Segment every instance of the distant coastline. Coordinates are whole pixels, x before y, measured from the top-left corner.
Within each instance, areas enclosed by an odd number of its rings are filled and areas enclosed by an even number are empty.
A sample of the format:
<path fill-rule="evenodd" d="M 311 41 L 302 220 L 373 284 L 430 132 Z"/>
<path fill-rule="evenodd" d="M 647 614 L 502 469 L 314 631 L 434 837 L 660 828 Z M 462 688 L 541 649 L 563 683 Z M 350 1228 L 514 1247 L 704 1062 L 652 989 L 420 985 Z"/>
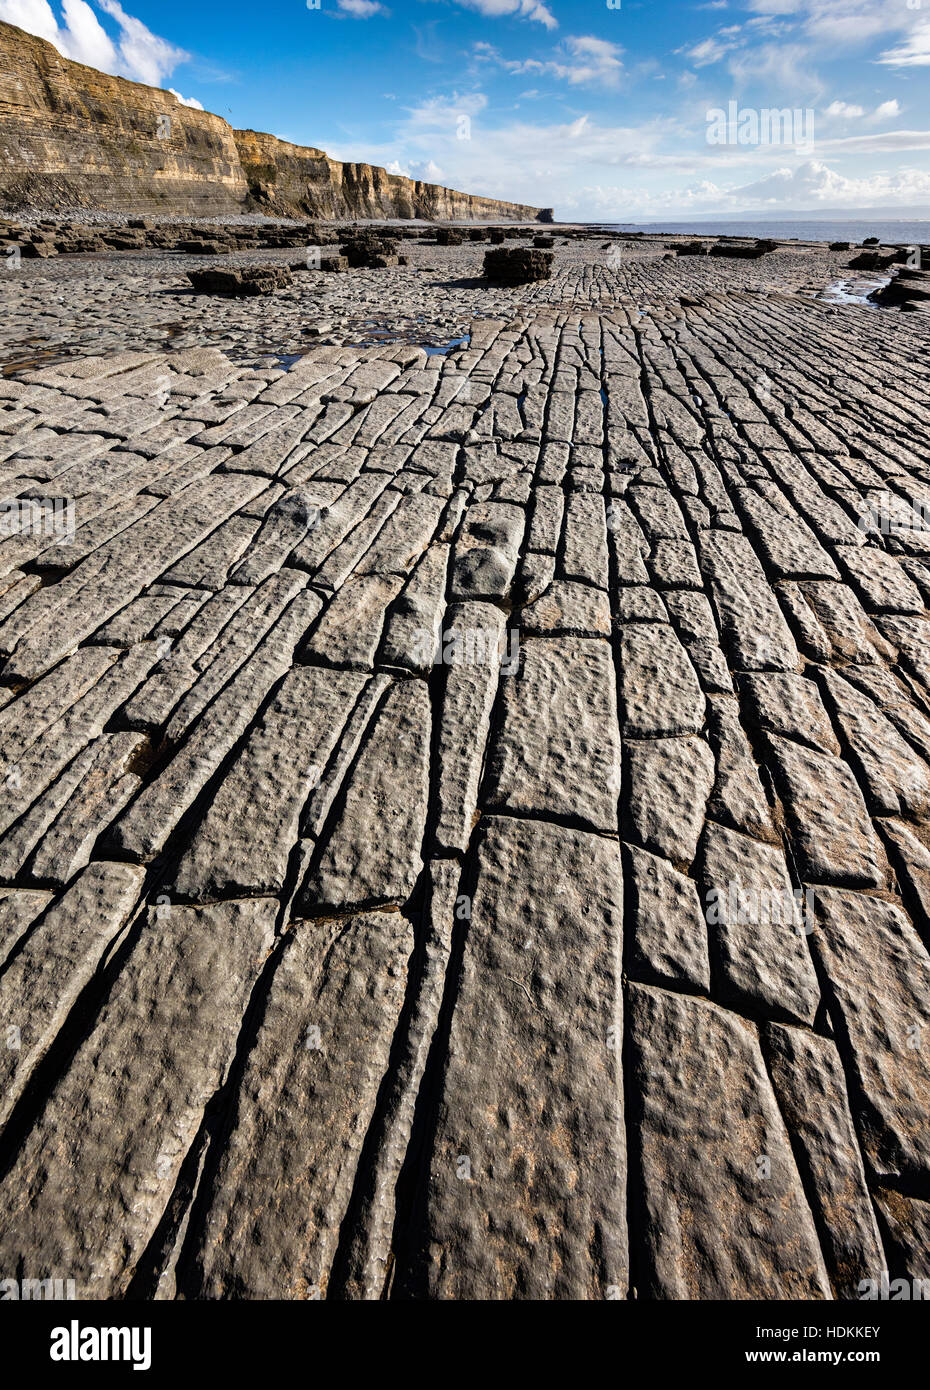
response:
<path fill-rule="evenodd" d="M 753 220 L 696 220 L 675 222 L 599 222 L 595 224 L 613 230 L 666 234 L 684 233 L 699 236 L 721 235 L 767 237 L 782 240 L 796 238 L 803 241 L 823 241 L 844 240 L 860 242 L 870 236 L 877 236 L 881 241 L 930 243 L 930 219 L 916 220 L 895 220 L 887 217 L 872 219 L 827 220 L 781 219 L 774 218 Z"/>

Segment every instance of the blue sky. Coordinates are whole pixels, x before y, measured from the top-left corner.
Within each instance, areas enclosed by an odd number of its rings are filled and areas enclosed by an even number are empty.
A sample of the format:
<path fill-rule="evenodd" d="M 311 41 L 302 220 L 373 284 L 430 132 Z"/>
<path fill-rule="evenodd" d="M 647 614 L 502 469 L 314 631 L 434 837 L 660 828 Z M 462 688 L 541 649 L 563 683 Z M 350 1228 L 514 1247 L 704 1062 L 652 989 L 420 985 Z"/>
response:
<path fill-rule="evenodd" d="M 703 3 L 645 3 L 641 0 L 323 0 L 265 0 L 261 5 L 210 0 L 68 0 L 0 0 L 0 18 L 47 38 L 71 58 L 168 89 L 232 122 L 324 149 L 335 158 L 372 162 L 462 190 L 555 207 L 558 217 L 624 220 L 825 210 L 886 209 L 892 216 L 930 205 L 930 0 L 707 0 Z M 720 110 L 735 115 L 719 143 L 709 143 L 709 132 L 721 135 Z M 794 114 L 768 124 L 760 112 L 777 110 Z"/>

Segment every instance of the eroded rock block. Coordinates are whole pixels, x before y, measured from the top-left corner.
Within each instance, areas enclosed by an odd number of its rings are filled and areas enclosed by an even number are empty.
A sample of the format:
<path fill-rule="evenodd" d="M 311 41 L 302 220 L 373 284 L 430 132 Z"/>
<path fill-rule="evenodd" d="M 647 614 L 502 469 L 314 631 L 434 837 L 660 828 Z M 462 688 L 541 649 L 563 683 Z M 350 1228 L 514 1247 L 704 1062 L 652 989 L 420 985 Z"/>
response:
<path fill-rule="evenodd" d="M 506 286 L 519 285 L 549 279 L 551 273 L 553 252 L 523 248 L 502 248 L 486 252 L 484 260 L 484 276 L 490 283 Z"/>
<path fill-rule="evenodd" d="M 276 290 L 289 287 L 293 282 L 290 270 L 283 265 L 268 265 L 256 267 L 222 270 L 214 268 L 188 272 L 188 276 L 195 293 L 231 297 L 243 297 L 269 295 Z"/>

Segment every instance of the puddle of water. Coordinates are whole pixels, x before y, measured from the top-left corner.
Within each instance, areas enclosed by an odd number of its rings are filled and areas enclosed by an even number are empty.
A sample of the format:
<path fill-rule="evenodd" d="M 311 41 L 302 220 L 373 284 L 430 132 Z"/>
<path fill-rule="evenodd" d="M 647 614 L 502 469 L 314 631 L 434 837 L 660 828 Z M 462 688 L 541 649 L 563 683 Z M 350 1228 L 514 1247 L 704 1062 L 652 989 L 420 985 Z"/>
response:
<path fill-rule="evenodd" d="M 77 354 L 73 352 L 49 349 L 42 351 L 33 351 L 30 355 L 5 361 L 0 368 L 0 373 L 4 377 L 8 377 L 20 371 L 35 370 L 55 366 L 70 360 Z"/>
<path fill-rule="evenodd" d="M 446 355 L 455 348 L 462 346 L 468 346 L 470 343 L 470 334 L 465 336 L 451 340 L 443 346 L 422 345 L 427 356 L 442 355 Z"/>
<path fill-rule="evenodd" d="M 890 283 L 890 276 L 867 279 L 858 277 L 848 277 L 832 283 L 816 297 L 823 301 L 840 304 L 853 304 L 872 309 L 879 307 L 869 297 L 872 293 Z"/>
<path fill-rule="evenodd" d="M 468 345 L 471 336 L 467 334 L 437 345 L 434 336 L 427 327 L 428 317 L 422 314 L 404 316 L 390 323 L 384 318 L 351 319 L 342 322 L 338 331 L 346 336 L 344 346 L 361 348 L 386 345 L 409 346 L 420 346 L 430 355 L 444 355 L 459 346 Z"/>

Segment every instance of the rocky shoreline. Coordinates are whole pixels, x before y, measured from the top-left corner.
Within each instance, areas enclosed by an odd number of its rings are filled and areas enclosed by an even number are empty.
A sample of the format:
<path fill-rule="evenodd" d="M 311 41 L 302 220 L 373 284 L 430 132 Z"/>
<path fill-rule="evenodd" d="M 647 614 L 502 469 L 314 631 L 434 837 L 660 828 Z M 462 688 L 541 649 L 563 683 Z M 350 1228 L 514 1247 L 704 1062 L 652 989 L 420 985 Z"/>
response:
<path fill-rule="evenodd" d="M 312 339 L 331 345 L 417 344 L 438 349 L 467 334 L 473 317 L 530 306 L 636 307 L 731 291 L 823 295 L 846 279 L 861 282 L 863 297 L 892 274 L 849 271 L 857 250 L 831 250 L 826 243 L 783 242 L 752 260 L 681 252 L 693 240 L 687 237 L 635 236 L 568 224 L 554 226 L 554 271 L 549 281 L 509 288 L 490 285 L 483 277 L 483 261 L 494 229 L 485 225 L 456 226 L 461 245 L 437 245 L 447 227 L 393 222 L 340 224 L 217 219 L 192 223 L 147 218 L 148 227 L 124 230 L 139 242 L 137 249 L 74 254 L 54 250 L 83 235 L 69 220 L 54 220 L 47 225 L 7 221 L 0 229 L 0 245 L 23 242 L 23 233 L 41 237 L 53 256 L 23 257 L 18 270 L 0 282 L 5 309 L 0 329 L 0 366 L 6 372 L 21 364 L 89 351 L 216 346 L 242 360 L 298 356 Z M 261 309 L 224 302 L 192 294 L 189 272 L 211 267 L 246 268 L 259 264 L 306 265 L 308 248 L 316 247 L 320 256 L 335 255 L 362 225 L 391 231 L 409 264 L 336 276 L 309 269 L 295 274 L 295 284 L 262 302 Z M 509 247 L 531 247 L 540 233 L 537 225 L 502 229 Z M 240 233 L 261 247 L 204 255 L 221 233 L 233 247 Z M 706 238 L 700 245 L 728 249 L 754 245 L 735 238 Z M 172 241 L 201 248 L 197 255 L 168 248 Z M 904 258 L 903 248 L 887 247 L 884 254 Z M 146 238 L 168 244 L 145 246 Z"/>
<path fill-rule="evenodd" d="M 860 249 L 784 242 L 743 255 L 679 254 L 684 242 L 554 225 L 550 278 L 503 288 L 483 278 L 487 241 L 404 236 L 405 263 L 339 273 L 305 270 L 266 297 L 228 300 L 192 292 L 190 271 L 294 262 L 295 245 L 201 255 L 159 247 L 31 257 L 0 277 L 0 477 L 5 523 L 0 560 L 0 1024 L 17 1045 L 0 1052 L 0 1265 L 38 1277 L 66 1269 L 81 1299 L 860 1299 L 868 1282 L 930 1273 L 930 413 L 927 315 L 826 299 Z M 530 252 L 540 227 L 505 238 Z"/>

